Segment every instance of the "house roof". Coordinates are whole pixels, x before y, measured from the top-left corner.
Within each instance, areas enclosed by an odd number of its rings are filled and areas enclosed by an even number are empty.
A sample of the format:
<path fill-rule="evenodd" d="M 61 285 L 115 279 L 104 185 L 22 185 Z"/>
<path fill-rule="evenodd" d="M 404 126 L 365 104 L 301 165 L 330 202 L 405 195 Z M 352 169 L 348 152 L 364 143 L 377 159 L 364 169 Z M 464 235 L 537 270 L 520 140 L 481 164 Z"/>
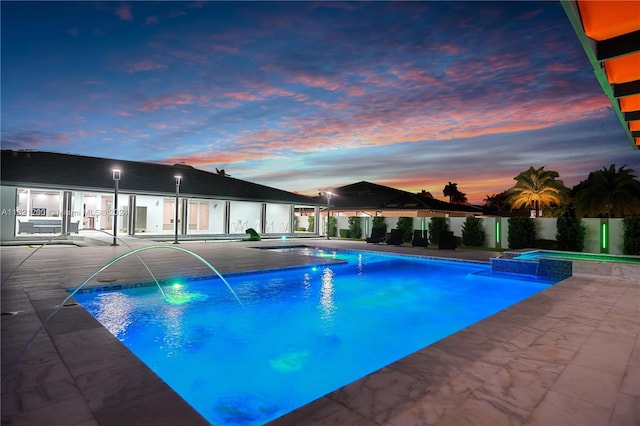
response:
<path fill-rule="evenodd" d="M 331 207 L 335 209 L 352 210 L 427 210 L 445 212 L 455 212 L 482 213 L 481 209 L 472 206 L 452 204 L 447 202 L 397 189 L 365 181 L 355 183 L 332 190 Z M 326 205 L 326 197 L 320 196 L 315 198 L 319 205 L 323 201 Z"/>
<path fill-rule="evenodd" d="M 238 200 L 292 203 L 306 205 L 316 205 L 315 199 L 310 197 L 201 170 L 183 164 L 167 165 L 46 152 L 2 150 L 0 175 L 3 184 L 24 185 L 36 185 L 48 188 L 88 189 L 103 191 L 112 191 L 114 187 L 112 169 L 116 168 L 121 170 L 120 190 L 131 193 L 160 194 L 175 194 L 176 175 L 181 175 L 180 192 L 183 196 L 199 196 Z"/>
<path fill-rule="evenodd" d="M 588 57 L 598 81 L 609 100 L 633 148 L 640 149 L 640 0 L 624 1 L 592 0 L 562 0 L 561 3 Z"/>

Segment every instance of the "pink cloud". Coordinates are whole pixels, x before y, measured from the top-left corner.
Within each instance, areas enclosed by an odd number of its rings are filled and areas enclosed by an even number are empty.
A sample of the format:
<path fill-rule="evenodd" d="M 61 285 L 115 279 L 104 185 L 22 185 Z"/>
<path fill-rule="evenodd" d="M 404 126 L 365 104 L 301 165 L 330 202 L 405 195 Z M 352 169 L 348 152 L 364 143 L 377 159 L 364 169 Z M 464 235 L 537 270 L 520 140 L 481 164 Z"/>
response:
<path fill-rule="evenodd" d="M 293 83 L 298 83 L 309 86 L 314 87 L 322 88 L 330 91 L 334 91 L 339 89 L 343 86 L 340 83 L 329 80 L 327 77 L 321 76 L 299 75 L 289 79 L 288 82 Z"/>
<path fill-rule="evenodd" d="M 139 109 L 146 112 L 155 111 L 161 108 L 170 109 L 174 109 L 178 105 L 186 105 L 193 104 L 195 100 L 195 95 L 188 93 L 175 93 L 161 96 L 147 100 Z"/>
<path fill-rule="evenodd" d="M 550 64 L 546 66 L 546 70 L 553 72 L 573 72 L 578 71 L 577 67 L 566 64 L 554 63 L 556 64 Z"/>
<path fill-rule="evenodd" d="M 145 59 L 134 62 L 125 65 L 124 68 L 128 73 L 140 72 L 167 69 L 167 65 L 158 63 L 148 59 Z"/>
<path fill-rule="evenodd" d="M 127 4 L 120 4 L 122 5 L 118 6 L 115 12 L 119 19 L 125 21 L 133 21 L 133 17 L 131 7 L 131 5 Z"/>

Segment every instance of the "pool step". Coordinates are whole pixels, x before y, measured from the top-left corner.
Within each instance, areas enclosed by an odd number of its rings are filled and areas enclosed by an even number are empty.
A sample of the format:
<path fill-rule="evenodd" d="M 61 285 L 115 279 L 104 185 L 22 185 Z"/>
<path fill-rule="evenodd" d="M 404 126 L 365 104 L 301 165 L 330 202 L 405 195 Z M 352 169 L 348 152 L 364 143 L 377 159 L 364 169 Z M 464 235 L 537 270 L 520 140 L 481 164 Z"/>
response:
<path fill-rule="evenodd" d="M 542 258 L 537 260 L 524 260 L 505 258 L 491 258 L 492 271 L 497 272 L 511 273 L 533 275 L 544 278 L 556 280 L 561 280 L 572 276 L 572 261 Z"/>

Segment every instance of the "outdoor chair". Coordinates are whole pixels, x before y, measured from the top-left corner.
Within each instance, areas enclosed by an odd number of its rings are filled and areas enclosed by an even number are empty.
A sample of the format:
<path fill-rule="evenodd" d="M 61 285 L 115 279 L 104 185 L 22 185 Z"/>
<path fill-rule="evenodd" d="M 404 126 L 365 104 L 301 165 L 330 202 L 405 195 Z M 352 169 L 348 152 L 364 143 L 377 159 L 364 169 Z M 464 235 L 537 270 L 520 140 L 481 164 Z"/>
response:
<path fill-rule="evenodd" d="M 386 230 L 383 228 L 379 228 L 373 227 L 375 228 L 372 228 L 371 236 L 367 238 L 366 237 L 366 242 L 369 243 L 380 243 L 384 241 L 386 234 Z"/>
<path fill-rule="evenodd" d="M 397 229 L 392 229 L 390 233 L 389 239 L 387 240 L 387 244 L 390 245 L 394 245 L 398 246 L 402 245 L 403 241 L 403 233 L 401 230 Z"/>
<path fill-rule="evenodd" d="M 456 246 L 456 239 L 452 231 L 446 231 L 440 233 L 439 242 L 439 249 L 448 249 L 455 250 Z"/>
<path fill-rule="evenodd" d="M 414 230 L 413 234 L 412 245 L 414 247 L 427 247 L 428 245 L 427 231 L 418 230 Z"/>

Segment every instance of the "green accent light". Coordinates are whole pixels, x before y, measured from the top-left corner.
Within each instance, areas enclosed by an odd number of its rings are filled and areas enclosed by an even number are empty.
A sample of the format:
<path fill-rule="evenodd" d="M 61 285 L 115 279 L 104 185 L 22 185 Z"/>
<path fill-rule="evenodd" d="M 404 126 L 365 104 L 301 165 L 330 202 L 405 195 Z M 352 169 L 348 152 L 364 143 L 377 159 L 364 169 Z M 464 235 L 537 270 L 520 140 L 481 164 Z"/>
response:
<path fill-rule="evenodd" d="M 500 239 L 501 225 L 500 220 L 497 220 L 495 224 L 495 228 L 496 242 L 498 244 L 500 244 Z"/>
<path fill-rule="evenodd" d="M 602 249 L 607 249 L 607 245 L 608 239 L 607 235 L 608 227 L 606 223 L 602 223 L 601 226 L 601 245 Z"/>

